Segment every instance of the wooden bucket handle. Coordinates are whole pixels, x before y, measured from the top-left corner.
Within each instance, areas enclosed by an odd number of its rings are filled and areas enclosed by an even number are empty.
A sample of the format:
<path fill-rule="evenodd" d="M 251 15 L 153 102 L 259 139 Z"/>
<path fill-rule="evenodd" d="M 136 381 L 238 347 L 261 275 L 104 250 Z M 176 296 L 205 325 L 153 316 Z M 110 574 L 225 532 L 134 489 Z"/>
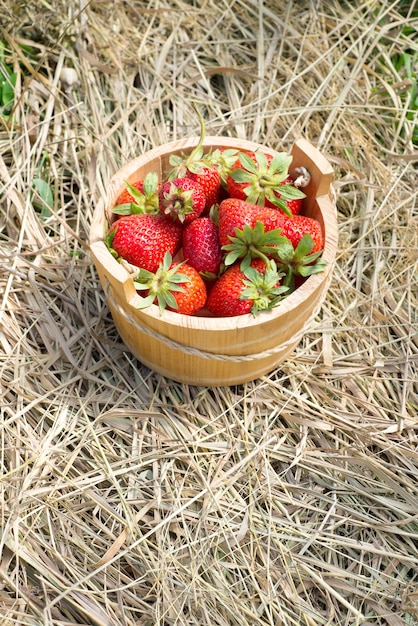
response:
<path fill-rule="evenodd" d="M 299 138 L 293 145 L 291 152 L 293 158 L 290 170 L 293 176 L 297 176 L 294 171 L 298 168 L 305 167 L 309 172 L 311 176 L 310 183 L 302 190 L 313 199 L 330 194 L 332 181 L 334 176 L 334 170 L 329 162 L 313 145 L 303 138 Z"/>
<path fill-rule="evenodd" d="M 103 240 L 95 241 L 90 244 L 90 250 L 95 259 L 95 264 L 100 276 L 102 284 L 107 280 L 113 290 L 114 294 L 119 294 L 129 302 L 137 295 L 134 285 L 132 274 L 115 259 L 111 256 Z"/>

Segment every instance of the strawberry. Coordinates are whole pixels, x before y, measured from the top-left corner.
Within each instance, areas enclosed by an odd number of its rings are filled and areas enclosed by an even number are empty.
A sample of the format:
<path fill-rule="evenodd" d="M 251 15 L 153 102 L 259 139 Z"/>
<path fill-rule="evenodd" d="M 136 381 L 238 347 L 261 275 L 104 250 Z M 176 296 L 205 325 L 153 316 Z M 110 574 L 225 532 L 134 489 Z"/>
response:
<path fill-rule="evenodd" d="M 182 240 L 183 248 L 183 256 L 187 263 L 191 265 L 206 278 L 213 278 L 219 273 L 222 257 L 222 252 L 219 237 L 219 231 L 217 226 L 210 217 L 204 216 L 196 219 L 185 227 Z"/>
<path fill-rule="evenodd" d="M 241 264 L 237 262 L 227 269 L 215 283 L 210 291 L 206 304 L 207 309 L 214 315 L 220 317 L 228 317 L 250 313 L 256 315 L 258 311 L 272 308 L 278 304 L 288 288 L 279 284 L 283 274 L 279 273 L 274 262 L 265 263 L 263 259 L 253 259 L 248 267 L 242 269 Z"/>
<path fill-rule="evenodd" d="M 203 167 L 195 171 L 191 171 L 187 172 L 186 176 L 195 181 L 202 187 L 205 195 L 205 204 L 204 211 L 208 212 L 212 206 L 218 202 L 221 184 L 221 179 L 219 171 L 212 167 Z"/>
<path fill-rule="evenodd" d="M 123 215 L 145 213 L 158 213 L 159 209 L 159 191 L 162 185 L 158 181 L 158 176 L 156 172 L 149 172 L 143 180 L 138 181 L 132 185 L 126 181 L 126 189 L 122 192 L 118 198 L 115 206 L 113 207 L 112 212 L 116 214 Z"/>
<path fill-rule="evenodd" d="M 206 198 L 204 191 L 200 185 L 195 181 L 186 177 L 181 177 L 170 181 L 166 181 L 162 186 L 160 193 L 160 209 L 161 213 L 168 215 L 175 221 L 185 224 L 189 223 L 200 215 L 204 211 Z"/>
<path fill-rule="evenodd" d="M 146 296 L 138 307 L 143 309 L 153 303 L 158 303 L 161 314 L 165 308 L 186 315 L 193 315 L 205 306 L 207 295 L 205 283 L 197 271 L 191 266 L 184 262 L 180 263 L 173 263 L 171 254 L 167 251 L 162 262 L 154 273 L 141 268 L 134 283 L 137 291 L 146 290 Z"/>
<path fill-rule="evenodd" d="M 325 269 L 326 263 L 321 257 L 324 244 L 324 240 L 321 225 L 316 219 L 305 216 L 297 215 L 292 218 L 285 219 L 281 233 L 288 242 L 288 245 L 282 245 L 277 251 L 276 261 L 279 269 L 285 273 L 287 278 L 282 282 L 292 290 L 300 284 L 300 277 L 306 278 L 310 275 L 321 272 Z"/>
<path fill-rule="evenodd" d="M 287 202 L 305 197 L 304 193 L 294 186 L 293 181 L 289 182 L 288 168 L 292 160 L 291 156 L 285 153 L 278 153 L 274 156 L 258 151 L 254 153 L 241 152 L 238 159 L 232 168 L 227 179 L 227 187 L 230 196 L 245 200 L 250 203 L 263 206 L 267 204 L 275 206 L 288 216 L 292 217 L 292 211 Z M 293 209 L 300 210 L 298 203 Z"/>
<path fill-rule="evenodd" d="M 321 272 L 325 269 L 326 265 L 325 261 L 321 258 L 322 250 L 314 251 L 315 244 L 310 234 L 305 233 L 299 240 L 295 248 L 287 238 L 288 244 L 280 246 L 277 252 L 276 264 L 279 270 L 285 273 L 283 284 L 289 287 L 291 292 L 301 284 L 301 280 L 313 274 Z"/>
<path fill-rule="evenodd" d="M 135 193 L 134 189 L 140 193 L 144 192 L 143 191 L 143 185 L 145 181 L 141 180 L 131 184 L 126 181 L 125 182 L 126 187 L 124 191 L 120 194 L 118 198 L 115 207 L 123 204 L 129 204 L 135 202 L 134 197 Z"/>
<path fill-rule="evenodd" d="M 251 204 L 241 199 L 233 198 L 229 198 L 222 201 L 219 207 L 219 232 L 221 247 L 230 243 L 230 237 L 234 237 L 236 228 L 242 230 L 245 224 L 253 228 L 257 221 L 264 223 L 265 231 L 281 228 L 285 220 L 285 216 L 279 211 L 272 208 Z"/>
<path fill-rule="evenodd" d="M 288 218 L 274 208 L 254 206 L 242 200 L 230 198 L 222 202 L 219 208 L 219 223 L 221 244 L 228 238 L 229 242 L 221 246 L 227 254 L 224 260 L 226 266 L 230 265 L 240 259 L 246 267 L 252 258 L 260 258 L 266 261 L 272 258 L 276 261 L 280 270 L 287 274 L 284 284 L 288 286 L 293 285 L 293 276 L 298 275 L 307 276 L 324 270 L 325 264 L 320 258 L 323 247 L 323 236 L 319 222 L 315 219 L 300 215 Z"/>
<path fill-rule="evenodd" d="M 200 184 L 205 194 L 205 213 L 209 211 L 211 207 L 218 202 L 218 198 L 221 185 L 221 176 L 216 166 L 212 164 L 210 155 L 204 154 L 203 143 L 205 135 L 205 130 L 204 121 L 199 111 L 195 109 L 198 115 L 200 124 L 200 135 L 198 144 L 189 155 L 183 153 L 170 155 L 169 163 L 172 167 L 168 175 L 168 179 L 183 177 L 188 177 Z"/>
<path fill-rule="evenodd" d="M 124 259 L 129 263 L 154 273 L 164 257 L 167 250 L 173 255 L 180 249 L 183 226 L 159 214 L 137 214 L 120 217 L 110 229 L 106 238 L 106 242 L 113 256 Z"/>
<path fill-rule="evenodd" d="M 238 154 L 236 159 L 230 168 L 230 170 L 226 178 L 226 186 L 230 197 L 237 198 L 244 200 L 247 200 L 247 195 L 244 188 L 248 187 L 248 181 L 240 181 L 239 178 L 242 174 L 236 175 L 235 170 L 243 171 L 242 154 L 245 154 L 256 163 L 256 156 L 254 151 L 240 151 Z M 267 160 L 271 160 L 269 155 L 266 155 Z"/>
<path fill-rule="evenodd" d="M 294 248 L 296 248 L 303 235 L 307 234 L 311 236 L 314 245 L 310 253 L 315 253 L 321 251 L 324 246 L 324 239 L 322 229 L 320 223 L 315 219 L 310 217 L 299 215 L 297 215 L 292 218 L 284 220 L 282 227 L 282 234 L 290 240 Z"/>

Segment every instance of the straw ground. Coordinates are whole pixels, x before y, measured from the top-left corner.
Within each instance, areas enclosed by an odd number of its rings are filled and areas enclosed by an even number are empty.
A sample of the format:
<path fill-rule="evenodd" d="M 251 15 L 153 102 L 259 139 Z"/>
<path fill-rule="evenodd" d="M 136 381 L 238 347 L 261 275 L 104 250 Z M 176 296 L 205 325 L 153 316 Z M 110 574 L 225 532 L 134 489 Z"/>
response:
<path fill-rule="evenodd" d="M 1 457 L 0 615 L 2 624 L 126 626 L 165 625 L 401 626 L 418 624 L 417 253 L 416 128 L 417 6 L 415 2 L 227 0 L 35 1 L 1 1 L 0 227 Z M 301 135 L 316 145 L 334 165 L 340 243 L 334 278 L 323 309 L 291 358 L 276 371 L 242 387 L 207 389 L 173 383 L 148 370 L 126 350 L 116 332 L 86 244 L 93 208 L 106 191 L 106 180 L 129 159 L 154 146 L 198 132 L 194 102 L 203 113 L 209 133 L 253 140 L 285 150 Z"/>

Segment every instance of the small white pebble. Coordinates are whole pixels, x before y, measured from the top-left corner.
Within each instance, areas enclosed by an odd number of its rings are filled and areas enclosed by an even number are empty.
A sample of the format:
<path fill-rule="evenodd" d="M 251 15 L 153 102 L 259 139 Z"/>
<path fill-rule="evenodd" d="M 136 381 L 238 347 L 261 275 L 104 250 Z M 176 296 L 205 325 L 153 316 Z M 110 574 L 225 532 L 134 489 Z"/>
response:
<path fill-rule="evenodd" d="M 77 73 L 74 68 L 63 67 L 60 74 L 60 79 L 64 90 L 71 89 L 74 85 L 78 83 L 78 78 Z"/>

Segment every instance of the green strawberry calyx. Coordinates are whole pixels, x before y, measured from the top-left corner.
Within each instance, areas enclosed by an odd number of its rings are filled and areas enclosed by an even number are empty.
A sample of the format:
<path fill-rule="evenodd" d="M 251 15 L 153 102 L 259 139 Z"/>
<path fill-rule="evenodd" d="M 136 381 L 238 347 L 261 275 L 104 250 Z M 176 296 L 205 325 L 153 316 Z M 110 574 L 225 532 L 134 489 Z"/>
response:
<path fill-rule="evenodd" d="M 119 255 L 116 250 L 112 247 L 113 240 L 115 236 L 117 228 L 117 226 L 111 230 L 109 230 L 109 226 L 107 222 L 106 223 L 106 227 L 104 239 L 105 244 L 107 248 L 110 253 L 116 260 L 120 261 L 120 259 Z"/>
<path fill-rule="evenodd" d="M 178 309 L 178 304 L 172 292 L 184 292 L 185 290 L 180 284 L 190 282 L 190 278 L 179 271 L 184 262 L 173 263 L 172 257 L 170 253 L 166 251 L 163 261 L 154 273 L 140 267 L 139 273 L 134 281 L 135 290 L 140 291 L 147 291 L 147 295 L 143 297 L 137 308 L 141 309 L 145 308 L 157 301 L 161 315 L 168 306 L 172 309 Z"/>
<path fill-rule="evenodd" d="M 283 283 L 292 288 L 294 276 L 307 277 L 314 274 L 319 273 L 324 271 L 326 267 L 326 261 L 321 257 L 323 250 L 311 254 L 314 244 L 311 235 L 307 233 L 303 235 L 295 249 L 293 247 L 291 243 L 281 246 L 278 251 L 277 266 L 287 275 Z"/>
<path fill-rule="evenodd" d="M 186 190 L 172 182 L 170 185 L 169 190 L 163 194 L 164 196 L 163 207 L 161 207 L 163 213 L 174 219 L 178 219 L 183 223 L 186 216 L 194 213 L 194 190 L 192 189 Z"/>
<path fill-rule="evenodd" d="M 148 213 L 149 214 L 157 214 L 159 210 L 158 181 L 158 173 L 151 171 L 145 177 L 143 183 L 143 191 L 139 190 L 127 181 L 125 183 L 127 189 L 133 198 L 133 202 L 117 205 L 112 208 L 112 212 L 119 215 L 140 214 Z"/>
<path fill-rule="evenodd" d="M 247 184 L 244 188 L 244 192 L 247 196 L 246 201 L 252 204 L 265 205 L 265 201 L 267 200 L 279 208 L 288 216 L 292 218 L 292 214 L 286 203 L 287 200 L 300 199 L 305 197 L 304 193 L 293 185 L 289 183 L 283 184 L 283 182 L 288 176 L 289 167 L 292 161 L 292 156 L 285 153 L 277 153 L 269 164 L 265 154 L 258 150 L 255 154 L 255 160 L 245 153 L 239 153 L 239 160 L 242 167 L 233 169 L 230 174 L 234 181 Z"/>
<path fill-rule="evenodd" d="M 244 268 L 241 267 L 245 277 L 243 280 L 243 290 L 240 295 L 240 299 L 249 300 L 253 301 L 251 312 L 254 316 L 260 311 L 270 309 L 278 305 L 283 299 L 289 288 L 288 286 L 279 284 L 285 273 L 280 272 L 274 261 L 271 260 L 266 263 L 266 269 L 264 273 L 260 272 L 250 265 Z"/>
<path fill-rule="evenodd" d="M 229 236 L 231 243 L 224 245 L 222 248 L 227 254 L 224 260 L 226 266 L 231 265 L 240 258 L 248 266 L 252 258 L 260 258 L 267 262 L 273 256 L 279 256 L 281 246 L 291 245 L 287 237 L 281 235 L 281 229 L 275 229 L 265 232 L 265 226 L 261 221 L 257 221 L 253 228 L 246 224 L 243 227 L 243 229 L 235 228 L 235 236 Z"/>
<path fill-rule="evenodd" d="M 226 184 L 227 178 L 230 174 L 233 166 L 235 164 L 238 157 L 239 151 L 236 149 L 231 148 L 223 149 L 216 148 L 210 155 L 210 164 L 215 167 L 218 171 L 221 179 L 221 183 L 226 189 Z"/>

